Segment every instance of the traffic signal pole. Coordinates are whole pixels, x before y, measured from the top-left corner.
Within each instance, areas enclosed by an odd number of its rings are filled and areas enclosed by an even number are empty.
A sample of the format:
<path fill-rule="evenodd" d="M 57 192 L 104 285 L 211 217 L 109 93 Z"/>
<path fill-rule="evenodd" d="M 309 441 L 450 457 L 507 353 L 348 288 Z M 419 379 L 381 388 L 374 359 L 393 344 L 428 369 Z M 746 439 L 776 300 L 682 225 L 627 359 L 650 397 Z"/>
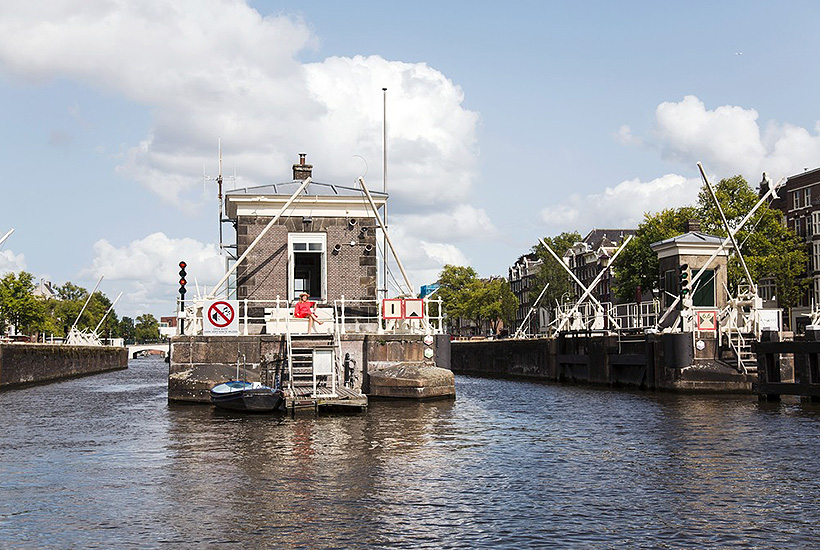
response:
<path fill-rule="evenodd" d="M 185 320 L 184 314 L 185 310 L 185 298 L 186 290 L 185 285 L 187 284 L 186 277 L 186 271 L 187 263 L 182 260 L 179 264 L 180 269 L 179 274 L 180 278 L 179 282 L 180 306 L 178 317 L 179 321 L 179 334 L 184 336 Z"/>

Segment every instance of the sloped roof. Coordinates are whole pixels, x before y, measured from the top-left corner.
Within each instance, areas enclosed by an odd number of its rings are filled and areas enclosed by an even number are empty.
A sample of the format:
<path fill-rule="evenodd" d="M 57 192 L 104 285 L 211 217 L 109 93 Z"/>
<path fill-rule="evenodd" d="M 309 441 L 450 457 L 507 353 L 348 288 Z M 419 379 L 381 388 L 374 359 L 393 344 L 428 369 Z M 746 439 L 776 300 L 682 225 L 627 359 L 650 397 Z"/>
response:
<path fill-rule="evenodd" d="M 226 197 L 246 195 L 253 196 L 265 195 L 272 196 L 291 196 L 302 185 L 303 181 L 297 180 L 292 181 L 242 188 L 231 190 L 225 193 Z M 342 196 L 355 197 L 364 196 L 364 191 L 360 188 L 311 181 L 301 194 L 308 196 Z M 371 196 L 383 198 L 388 196 L 385 192 L 370 190 Z"/>
<path fill-rule="evenodd" d="M 628 236 L 636 234 L 636 230 L 632 229 L 592 229 L 582 241 L 594 249 L 599 248 L 602 246 L 615 246 L 622 240 Z"/>
<path fill-rule="evenodd" d="M 667 239 L 653 243 L 650 246 L 653 250 L 657 248 L 671 243 L 680 244 L 708 244 L 719 245 L 723 243 L 724 238 L 716 236 L 710 235 L 696 231 L 694 232 L 690 232 Z"/>

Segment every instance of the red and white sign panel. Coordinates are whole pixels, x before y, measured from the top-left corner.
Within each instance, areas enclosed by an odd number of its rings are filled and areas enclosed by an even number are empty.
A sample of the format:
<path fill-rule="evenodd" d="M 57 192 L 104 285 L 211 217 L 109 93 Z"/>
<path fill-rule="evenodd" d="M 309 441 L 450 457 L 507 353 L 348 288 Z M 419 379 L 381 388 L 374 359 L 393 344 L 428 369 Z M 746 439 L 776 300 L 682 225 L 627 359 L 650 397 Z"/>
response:
<path fill-rule="evenodd" d="M 402 299 L 383 299 L 383 319 L 401 319 L 403 311 L 402 303 Z"/>
<path fill-rule="evenodd" d="M 214 301 L 206 301 L 204 305 L 203 318 L 203 334 L 208 335 L 239 335 L 238 307 L 238 300 L 216 300 Z"/>
<path fill-rule="evenodd" d="M 404 317 L 407 319 L 422 319 L 424 312 L 424 303 L 422 299 L 404 299 Z"/>
<path fill-rule="evenodd" d="M 717 311 L 697 311 L 696 314 L 697 331 L 717 331 Z"/>

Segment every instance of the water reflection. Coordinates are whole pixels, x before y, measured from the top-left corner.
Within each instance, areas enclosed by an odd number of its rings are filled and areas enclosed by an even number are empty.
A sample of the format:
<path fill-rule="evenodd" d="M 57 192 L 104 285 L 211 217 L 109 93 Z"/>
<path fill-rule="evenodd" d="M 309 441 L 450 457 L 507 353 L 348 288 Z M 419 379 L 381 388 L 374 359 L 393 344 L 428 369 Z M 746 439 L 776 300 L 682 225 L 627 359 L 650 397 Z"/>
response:
<path fill-rule="evenodd" d="M 197 405 L 168 405 L 165 390 L 166 367 L 160 360 L 134 360 L 129 370 L 0 394 L 0 417 L 7 428 L 0 454 L 0 546 L 11 548 L 90 548 L 175 546 L 280 548 L 539 547 L 554 548 L 811 547 L 818 533 L 816 444 L 820 430 L 820 407 L 797 402 L 761 403 L 751 396 L 690 396 L 636 393 L 459 377 L 457 401 L 409 402 L 374 402 L 366 413 L 351 415 L 248 416 Z"/>

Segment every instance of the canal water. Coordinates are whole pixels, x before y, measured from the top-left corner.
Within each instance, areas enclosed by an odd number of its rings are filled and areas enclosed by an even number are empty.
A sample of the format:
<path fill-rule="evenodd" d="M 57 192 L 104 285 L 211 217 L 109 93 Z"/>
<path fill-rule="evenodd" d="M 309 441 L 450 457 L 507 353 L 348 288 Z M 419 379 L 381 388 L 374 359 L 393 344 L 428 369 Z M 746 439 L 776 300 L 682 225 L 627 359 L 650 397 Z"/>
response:
<path fill-rule="evenodd" d="M 167 365 L 159 359 L 132 359 L 127 370 L 0 393 L 0 549 L 143 548 L 818 548 L 820 531 L 820 407 L 795 401 L 763 405 L 752 396 L 691 396 L 639 393 L 457 376 L 456 401 L 374 402 L 366 413 L 342 415 L 252 416 L 219 412 L 207 405 L 168 405 L 166 393 Z"/>

